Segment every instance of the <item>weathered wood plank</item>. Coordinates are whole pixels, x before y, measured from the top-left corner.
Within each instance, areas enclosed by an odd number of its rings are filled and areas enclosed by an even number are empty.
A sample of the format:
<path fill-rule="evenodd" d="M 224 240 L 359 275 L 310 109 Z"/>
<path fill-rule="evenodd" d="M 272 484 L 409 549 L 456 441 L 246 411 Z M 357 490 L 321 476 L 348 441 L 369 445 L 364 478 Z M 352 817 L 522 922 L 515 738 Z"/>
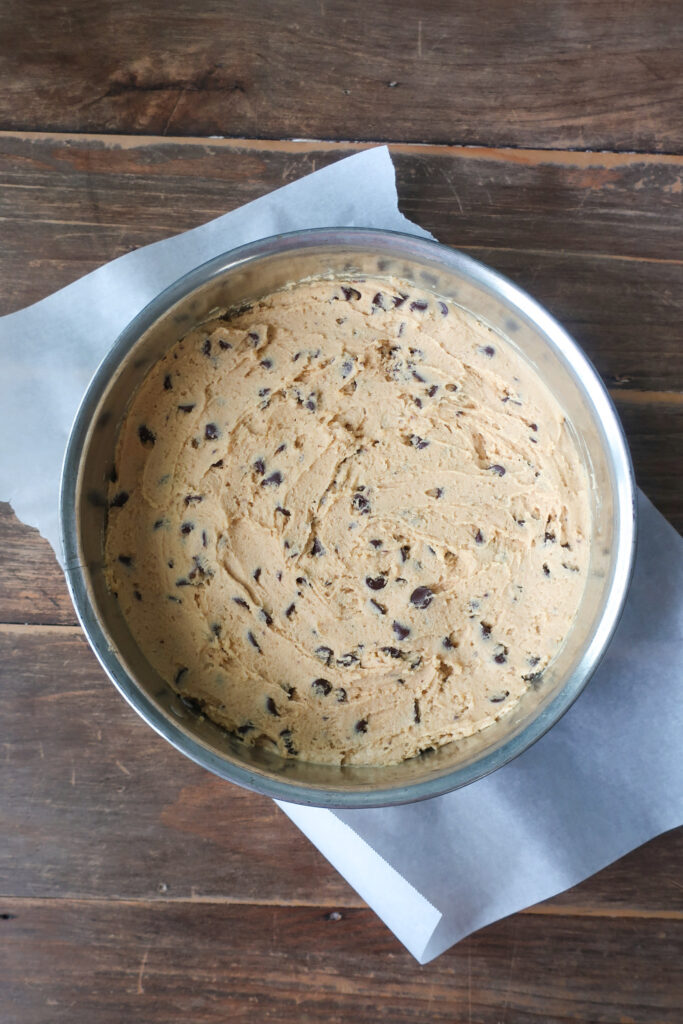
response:
<path fill-rule="evenodd" d="M 361 900 L 271 802 L 215 778 L 186 759 L 153 732 L 124 703 L 104 675 L 77 628 L 0 628 L 0 703 L 3 725 L 3 795 L 0 824 L 0 893 L 36 897 L 60 896 L 114 898 L 211 899 L 333 906 L 359 906 Z M 548 908 L 593 908 L 609 913 L 679 911 L 683 919 L 683 889 L 677 882 L 683 847 L 683 829 L 662 837 L 550 903 Z"/>
<path fill-rule="evenodd" d="M 11 917 L 0 922 L 5 941 L 3 1003 L 9 1023 L 120 1024 L 121 1020 L 170 1024 L 252 1021 L 311 1022 L 324 1019 L 332 1024 L 368 1024 L 383 1020 L 392 1024 L 466 1024 L 518 1024 L 537 1020 L 549 1024 L 627 1021 L 637 1024 L 680 1024 L 681 974 L 671 968 L 683 958 L 683 927 L 676 921 L 515 917 L 492 926 L 467 939 L 429 965 L 419 967 L 370 910 L 354 909 L 331 915 L 318 908 L 281 908 L 162 904 L 102 904 L 59 899 L 42 901 L 2 900 L 2 910 Z"/>
<path fill-rule="evenodd" d="M 418 148 L 402 147 L 395 154 L 402 209 L 447 244 L 455 245 L 507 274 L 541 300 L 577 336 L 608 381 L 618 381 L 628 388 L 683 389 L 683 347 L 680 343 L 680 324 L 683 320 L 683 262 L 680 258 L 683 205 L 678 201 L 683 179 L 683 161 L 618 156 L 439 150 L 426 155 Z M 0 312 L 9 312 L 38 299 L 124 252 L 196 225 L 339 157 L 347 150 L 338 147 L 214 146 L 167 144 L 113 146 L 91 140 L 1 137 L 0 216 L 4 218 L 4 242 L 0 270 L 4 283 Z"/>
<path fill-rule="evenodd" d="M 66 586 L 63 574 L 49 545 L 35 529 L 28 527 L 17 519 L 8 503 L 0 501 L 0 623 L 46 623 L 68 625 L 77 624 L 77 619 Z"/>
<path fill-rule="evenodd" d="M 0 12 L 4 86 L 0 100 L 0 124 L 7 128 L 273 138 L 329 138 L 676 152 L 683 146 L 680 111 L 683 98 L 680 7 L 672 0 L 659 0 L 654 15 L 649 0 L 632 0 L 626 14 L 619 0 L 562 2 L 550 8 L 541 0 L 518 6 L 499 0 L 452 5 L 433 0 L 376 0 L 369 18 L 362 7 L 338 0 L 324 2 L 253 0 L 248 6 L 235 0 L 149 0 L 143 5 L 76 0 L 51 10 L 28 0 L 7 0 Z"/>

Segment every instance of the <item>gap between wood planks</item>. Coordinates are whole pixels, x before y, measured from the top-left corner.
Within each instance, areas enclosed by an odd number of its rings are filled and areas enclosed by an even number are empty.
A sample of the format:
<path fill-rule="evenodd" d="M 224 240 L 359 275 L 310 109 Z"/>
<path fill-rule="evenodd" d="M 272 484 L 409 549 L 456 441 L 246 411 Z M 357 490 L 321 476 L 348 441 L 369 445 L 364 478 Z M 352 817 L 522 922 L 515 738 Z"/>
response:
<path fill-rule="evenodd" d="M 186 897 L 171 897 L 167 896 L 131 898 L 91 896 L 87 897 L 52 896 L 36 897 L 25 897 L 8 894 L 0 894 L 0 903 L 6 901 L 27 906 L 60 905 L 68 906 L 111 905 L 134 907 L 176 904 L 184 905 L 273 907 L 290 908 L 365 910 L 370 908 L 363 902 L 346 902 L 342 900 L 262 900 L 246 897 L 193 895 Z M 651 910 L 622 908 L 578 906 L 567 906 L 542 903 L 525 909 L 519 912 L 531 916 L 549 916 L 595 918 L 658 920 L 683 920 L 683 911 L 673 910 Z"/>
<path fill-rule="evenodd" d="M 0 130 L 0 140 L 16 138 L 31 141 L 57 141 L 65 143 L 99 142 L 105 146 L 124 148 L 140 148 L 153 145 L 180 145 L 259 150 L 289 153 L 304 153 L 311 150 L 349 150 L 360 151 L 385 145 L 393 152 L 409 155 L 449 155 L 469 159 L 485 159 L 522 164 L 548 163 L 579 167 L 591 167 L 596 166 L 612 168 L 644 164 L 664 164 L 683 167 L 683 155 L 633 151 L 617 152 L 606 150 L 550 149 L 503 147 L 488 147 L 464 145 L 371 141 L 299 139 L 256 139 L 243 137 L 138 135 L 39 131 Z"/>

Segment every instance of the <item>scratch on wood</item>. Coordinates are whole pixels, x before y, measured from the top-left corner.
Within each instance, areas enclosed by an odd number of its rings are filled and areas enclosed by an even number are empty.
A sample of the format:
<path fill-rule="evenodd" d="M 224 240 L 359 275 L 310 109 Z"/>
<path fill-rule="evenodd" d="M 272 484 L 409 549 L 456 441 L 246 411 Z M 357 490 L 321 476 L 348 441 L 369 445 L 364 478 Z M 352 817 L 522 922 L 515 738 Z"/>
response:
<path fill-rule="evenodd" d="M 185 92 L 185 88 L 181 88 L 175 103 L 171 111 L 164 127 L 162 131 L 162 136 L 166 138 L 168 131 L 172 119 Z"/>
<path fill-rule="evenodd" d="M 120 761 L 116 760 L 116 764 L 120 771 L 130 777 L 131 773 Z"/>
<path fill-rule="evenodd" d="M 144 988 L 142 983 L 144 971 L 145 969 L 149 953 L 149 945 L 145 950 L 143 954 L 138 974 L 136 994 L 140 995 L 144 994 Z"/>
<path fill-rule="evenodd" d="M 417 54 L 419 59 L 423 58 L 422 57 L 422 27 L 423 23 L 422 20 L 418 20 L 418 26 L 417 49 Z"/>
<path fill-rule="evenodd" d="M 76 778 L 75 768 L 76 767 L 72 766 L 71 773 L 71 777 L 70 782 L 72 786 L 75 786 Z"/>

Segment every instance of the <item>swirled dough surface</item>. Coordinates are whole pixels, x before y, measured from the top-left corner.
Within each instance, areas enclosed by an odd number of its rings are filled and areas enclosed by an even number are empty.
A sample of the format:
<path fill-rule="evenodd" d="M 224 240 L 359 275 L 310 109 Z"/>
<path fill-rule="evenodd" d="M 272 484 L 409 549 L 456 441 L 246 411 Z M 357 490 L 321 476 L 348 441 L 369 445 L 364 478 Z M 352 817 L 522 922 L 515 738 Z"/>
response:
<path fill-rule="evenodd" d="M 122 427 L 111 488 L 106 550 L 108 580 L 138 643 L 161 675 L 204 713 L 244 739 L 313 762 L 388 764 L 477 731 L 509 711 L 557 652 L 575 616 L 587 574 L 589 531 L 586 476 L 562 410 L 542 382 L 511 345 L 457 307 L 396 280 L 315 280 L 278 292 L 242 311 L 213 319 L 192 331 L 153 368 L 137 392 Z"/>

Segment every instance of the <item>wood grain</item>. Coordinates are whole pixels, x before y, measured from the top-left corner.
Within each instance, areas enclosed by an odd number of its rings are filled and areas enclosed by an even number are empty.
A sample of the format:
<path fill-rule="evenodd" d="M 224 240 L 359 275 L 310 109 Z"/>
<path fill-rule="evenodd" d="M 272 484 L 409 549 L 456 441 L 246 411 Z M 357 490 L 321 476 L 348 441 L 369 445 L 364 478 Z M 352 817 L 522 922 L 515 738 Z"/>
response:
<path fill-rule="evenodd" d="M 75 0 L 48 8 L 37 0 L 6 0 L 0 11 L 3 89 L 0 93 L 0 125 L 4 128 L 270 138 L 320 138 L 680 152 L 683 140 L 680 110 L 683 99 L 682 28 L 679 5 L 673 0 L 633 0 L 626 7 L 618 0 L 564 0 L 549 7 L 541 0 L 514 5 L 501 0 L 469 0 L 453 5 L 434 0 L 375 0 L 371 10 L 347 0 L 253 0 L 247 5 L 236 0 L 149 0 L 140 6 L 121 1 Z"/>
<path fill-rule="evenodd" d="M 559 160 L 544 153 L 450 150 L 425 156 L 419 148 L 404 147 L 395 152 L 399 195 L 403 211 L 448 244 L 455 245 L 511 277 L 546 305 L 580 341 L 607 381 L 622 388 L 683 390 L 683 348 L 680 343 L 680 324 L 683 320 L 683 261 L 679 254 L 683 224 L 683 158 L 663 160 L 566 154 Z M 0 271 L 6 283 L 0 302 L 0 312 L 9 312 L 38 299 L 124 252 L 203 222 L 346 154 L 345 147 L 220 146 L 167 143 L 115 145 L 96 140 L 3 137 L 0 145 L 0 210 L 7 240 L 0 255 Z M 649 358 L 642 356 L 645 340 Z"/>
<path fill-rule="evenodd" d="M 353 909 L 331 914 L 318 908 L 285 908 L 163 904 L 107 904 L 61 900 L 2 901 L 5 918 L 0 923 L 5 943 L 3 999 L 7 1024 L 37 1024 L 95 1020 L 100 1024 L 120 1024 L 121 1020 L 170 1024 L 264 1021 L 307 1023 L 324 1019 L 331 1024 L 440 1024 L 501 1024 L 629 1021 L 633 1024 L 680 1024 L 680 987 L 670 967 L 683 958 L 683 928 L 668 920 L 598 920 L 575 917 L 542 918 L 520 915 L 492 925 L 421 969 L 368 909 Z"/>
<path fill-rule="evenodd" d="M 272 802 L 228 784 L 197 767 L 149 729 L 123 701 L 103 673 L 79 630 L 74 627 L 0 627 L 0 665 L 11 685 L 3 688 L 0 701 L 6 739 L 0 746 L 4 783 L 0 857 L 0 893 L 29 897 L 132 898 L 348 906 L 363 905 L 359 898 Z M 561 907 L 582 913 L 588 908 L 610 914 L 677 912 L 683 928 L 683 887 L 677 882 L 683 843 L 683 828 L 661 838 L 545 905 L 551 912 Z"/>

